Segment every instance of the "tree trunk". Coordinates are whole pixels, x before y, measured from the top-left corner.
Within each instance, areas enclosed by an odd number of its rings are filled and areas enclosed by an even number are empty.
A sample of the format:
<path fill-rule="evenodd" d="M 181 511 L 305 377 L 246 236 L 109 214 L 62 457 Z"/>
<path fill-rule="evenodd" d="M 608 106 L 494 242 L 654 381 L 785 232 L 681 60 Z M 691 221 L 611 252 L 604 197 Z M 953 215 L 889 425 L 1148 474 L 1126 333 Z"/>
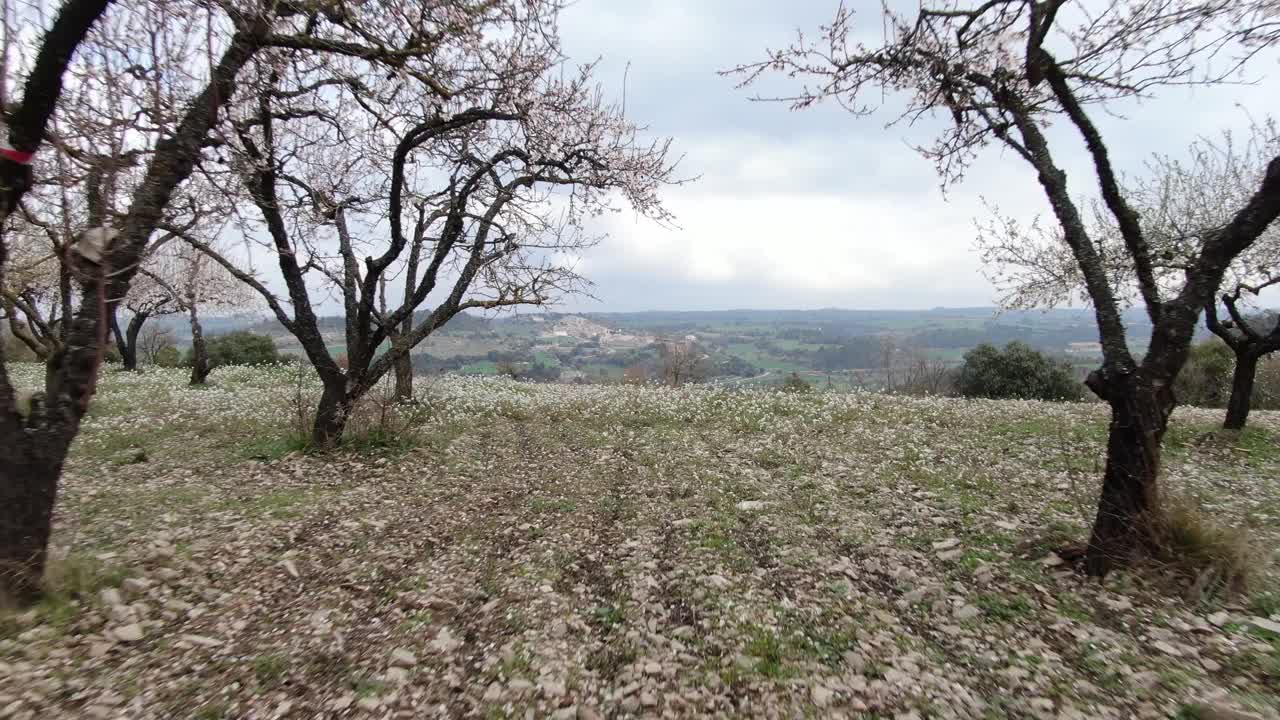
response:
<path fill-rule="evenodd" d="M 193 302 L 189 307 L 190 324 L 192 335 L 192 364 L 190 380 L 190 385 L 194 386 L 205 384 L 210 371 L 207 348 L 202 332 L 202 328 L 198 318 L 197 307 Z"/>
<path fill-rule="evenodd" d="M 149 317 L 149 312 L 136 312 L 130 320 L 123 338 L 120 337 L 118 325 L 113 315 L 113 330 L 117 337 L 117 344 L 122 360 L 123 368 L 127 371 L 136 371 L 137 365 L 138 338 L 143 325 Z"/>
<path fill-rule="evenodd" d="M 1174 405 L 1172 392 L 1164 385 L 1157 385 L 1139 372 L 1115 379 L 1104 386 L 1097 372 L 1091 376 L 1089 386 L 1111 405 L 1111 413 L 1105 470 L 1097 514 L 1085 556 L 1086 573 L 1096 577 L 1105 576 L 1114 566 L 1126 564 L 1136 551 L 1150 539 L 1160 507 L 1158 482 L 1162 439 Z"/>
<path fill-rule="evenodd" d="M 1227 405 L 1227 410 L 1223 426 L 1226 430 L 1239 430 L 1244 428 L 1249 414 L 1255 377 L 1259 360 L 1257 354 L 1246 352 L 1237 352 L 1236 355 L 1230 395 Z"/>
<path fill-rule="evenodd" d="M 395 378 L 395 397 L 398 402 L 410 402 L 413 398 L 413 368 L 410 356 L 408 353 L 397 359 L 394 366 Z"/>
<path fill-rule="evenodd" d="M 111 332 L 118 350 L 121 354 L 123 364 L 126 370 L 131 370 L 133 369 L 125 359 L 125 347 L 126 343 L 124 334 L 121 330 L 118 320 L 118 308 L 112 304 L 108 309 L 109 328 Z"/>
<path fill-rule="evenodd" d="M 0 602 L 6 600 L 26 605 L 37 600 L 41 592 L 53 511 L 65 449 L 60 452 L 49 452 L 49 448 L 37 446 L 50 440 L 36 437 L 26 430 L 0 437 L 0 597 Z"/>
<path fill-rule="evenodd" d="M 312 433 L 312 445 L 318 449 L 327 450 L 334 449 L 340 444 L 351 406 L 351 400 L 346 393 L 346 384 L 345 380 L 325 383 L 321 399 L 318 405 Z"/>

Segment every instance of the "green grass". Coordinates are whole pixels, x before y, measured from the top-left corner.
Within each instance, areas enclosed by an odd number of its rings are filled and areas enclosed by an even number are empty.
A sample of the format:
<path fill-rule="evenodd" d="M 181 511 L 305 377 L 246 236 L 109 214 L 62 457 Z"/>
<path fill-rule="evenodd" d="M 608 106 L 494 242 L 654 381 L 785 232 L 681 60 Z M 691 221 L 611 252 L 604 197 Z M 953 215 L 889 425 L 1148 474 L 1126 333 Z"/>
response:
<path fill-rule="evenodd" d="M 280 654 L 267 654 L 256 657 L 253 662 L 254 677 L 261 689 L 268 689 L 276 687 L 284 678 L 288 670 L 288 663 L 287 658 Z"/>

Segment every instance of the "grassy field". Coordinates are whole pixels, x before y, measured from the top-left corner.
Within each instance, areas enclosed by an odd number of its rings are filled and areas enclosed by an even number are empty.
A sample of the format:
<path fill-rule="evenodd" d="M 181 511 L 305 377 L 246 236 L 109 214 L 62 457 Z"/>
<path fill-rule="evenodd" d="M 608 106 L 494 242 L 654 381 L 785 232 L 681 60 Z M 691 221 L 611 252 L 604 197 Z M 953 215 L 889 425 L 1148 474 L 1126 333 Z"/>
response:
<path fill-rule="evenodd" d="M 794 395 L 763 391 L 523 384 L 490 378 L 445 377 L 422 385 L 421 404 L 380 424 L 368 409 L 353 418 L 352 450 L 326 457 L 299 453 L 295 428 L 318 387 L 288 370 L 231 368 L 215 371 L 210 388 L 188 389 L 181 371 L 107 375 L 69 463 L 56 522 L 52 596 L 32 613 L 0 615 L 0 718 L 670 717 L 1059 718 L 1201 717 L 1194 704 L 1241 707 L 1263 716 L 1280 708 L 1280 609 L 1273 572 L 1262 564 L 1280 541 L 1280 413 L 1255 413 L 1248 433 L 1227 443 L 1208 436 L 1220 412 L 1178 409 L 1168 439 L 1166 487 L 1222 522 L 1247 528 L 1260 550 L 1258 576 L 1249 594 L 1227 598 L 1211 592 L 1191 602 L 1158 589 L 1150 572 L 1114 574 L 1099 585 L 1057 565 L 1049 548 L 1083 536 L 1089 520 L 1107 418 L 1101 405 L 901 398 L 862 393 Z M 38 366 L 19 366 L 18 381 L 32 388 L 42 375 Z"/>

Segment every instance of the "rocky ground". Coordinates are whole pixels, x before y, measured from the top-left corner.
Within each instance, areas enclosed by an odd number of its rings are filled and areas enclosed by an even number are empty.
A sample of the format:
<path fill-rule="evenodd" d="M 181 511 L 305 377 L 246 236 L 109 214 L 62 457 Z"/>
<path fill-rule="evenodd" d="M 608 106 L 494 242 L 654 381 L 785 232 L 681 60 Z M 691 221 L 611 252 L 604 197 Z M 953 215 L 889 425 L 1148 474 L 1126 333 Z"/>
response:
<path fill-rule="evenodd" d="M 1085 533 L 1099 469 L 1106 412 L 1100 406 L 618 387 L 538 386 L 454 378 L 433 383 L 412 417 L 371 404 L 356 421 L 354 451 L 327 458 L 296 453 L 291 428 L 316 388 L 283 370 L 226 369 L 205 389 L 189 389 L 174 371 L 108 375 L 68 468 L 57 523 L 51 597 L 33 611 L 0 614 L 0 718 L 681 717 L 685 716 L 948 718 L 1276 717 L 1280 706 L 1280 596 L 1268 592 L 1275 575 L 1262 569 L 1249 594 L 1226 599 L 1209 588 L 1191 600 L 1170 594 L 1155 568 L 1092 582 L 1064 567 L 1050 549 Z M 1280 539 L 1280 414 L 1257 413 L 1247 434 L 1227 440 L 1208 436 L 1219 412 L 1179 409 L 1167 442 L 1167 487 L 1220 521 L 1249 528 L 1262 564 Z M 22 368 L 19 379 L 34 386 L 40 369 Z"/>

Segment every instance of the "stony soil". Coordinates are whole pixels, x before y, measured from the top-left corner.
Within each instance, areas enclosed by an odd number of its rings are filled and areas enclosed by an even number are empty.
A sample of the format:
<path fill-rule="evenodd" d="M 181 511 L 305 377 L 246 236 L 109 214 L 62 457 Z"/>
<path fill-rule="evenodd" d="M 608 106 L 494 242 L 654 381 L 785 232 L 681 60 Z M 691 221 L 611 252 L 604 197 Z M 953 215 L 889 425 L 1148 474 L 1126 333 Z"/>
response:
<path fill-rule="evenodd" d="M 1268 593 L 1276 575 L 1261 569 L 1250 594 L 1227 598 L 1210 586 L 1190 599 L 1172 594 L 1154 567 L 1093 583 L 1063 565 L 1050 549 L 1085 535 L 1107 419 L 1101 406 L 685 389 L 549 386 L 456 379 L 436 381 L 412 416 L 370 404 L 352 430 L 357 450 L 324 457 L 294 452 L 289 427 L 315 388 L 282 370 L 229 369 L 216 372 L 210 389 L 188 389 L 177 371 L 109 375 L 68 468 L 57 522 L 51 598 L 30 612 L 0 614 L 0 718 L 681 717 L 1087 718 L 1276 716 L 1280 702 L 1280 596 Z M 1280 414 L 1257 413 L 1247 434 L 1226 440 L 1209 435 L 1219 411 L 1179 409 L 1167 443 L 1167 487 L 1221 522 L 1247 527 L 1259 548 L 1259 568 L 1280 539 Z M 25 368 L 19 378 L 34 386 L 39 368 Z"/>

